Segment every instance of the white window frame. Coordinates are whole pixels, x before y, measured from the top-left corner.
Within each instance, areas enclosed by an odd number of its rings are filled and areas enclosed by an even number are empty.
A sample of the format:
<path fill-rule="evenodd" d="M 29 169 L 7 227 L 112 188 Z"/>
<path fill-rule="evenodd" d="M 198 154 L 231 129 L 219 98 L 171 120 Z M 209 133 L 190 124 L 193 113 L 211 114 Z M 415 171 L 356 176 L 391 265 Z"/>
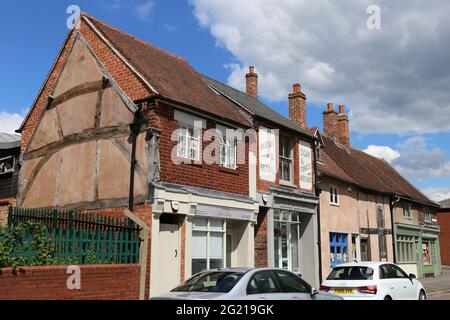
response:
<path fill-rule="evenodd" d="M 273 213 L 273 225 L 272 234 L 274 233 L 275 223 L 285 224 L 287 228 L 287 255 L 288 263 L 287 270 L 296 272 L 300 272 L 301 265 L 300 256 L 301 234 L 300 229 L 301 221 L 301 217 L 299 213 L 295 211 L 275 209 Z M 298 260 L 296 263 L 298 266 L 298 270 L 294 270 L 293 265 L 293 259 L 292 252 L 294 239 L 293 239 L 291 227 L 294 225 L 297 229 L 297 242 L 298 252 L 297 254 Z M 282 254 L 282 246 L 280 242 L 277 253 L 275 250 L 275 235 L 273 234 L 274 254 L 274 265 L 278 254 L 278 265 L 274 266 L 277 268 L 283 269 Z M 288 220 L 284 219 L 286 213 L 289 216 Z M 296 220 L 291 219 L 295 213 Z M 277 215 L 280 218 L 276 218 Z"/>
<path fill-rule="evenodd" d="M 405 218 L 412 219 L 412 207 L 410 203 L 408 202 L 409 203 L 404 203 L 403 208 L 403 215 Z"/>
<path fill-rule="evenodd" d="M 227 134 L 228 129 L 224 127 L 218 126 L 217 129 L 221 136 L 219 143 L 219 165 L 222 167 L 235 170 L 237 167 L 237 140 L 233 135 L 233 140 L 228 139 Z"/>
<path fill-rule="evenodd" d="M 227 264 L 226 253 L 226 249 L 227 249 L 226 245 L 227 225 L 226 220 L 218 219 L 214 219 L 203 217 L 196 217 L 192 223 L 192 233 L 197 232 L 206 232 L 206 270 L 210 270 L 210 233 L 222 233 L 222 241 L 223 249 L 222 247 L 223 253 L 222 251 L 223 257 L 223 268 L 225 268 Z M 211 221 L 219 221 L 223 223 L 223 227 L 222 230 L 211 229 Z M 203 219 L 207 220 L 207 226 L 204 228 L 199 227 L 195 227 L 195 219 Z"/>
<path fill-rule="evenodd" d="M 0 171 L 0 175 L 11 173 L 14 173 L 15 169 L 15 157 L 13 156 L 9 156 L 0 159 L 0 163 L 5 162 L 8 160 L 12 159 L 12 168 L 8 170 L 5 169 L 5 171 Z"/>
<path fill-rule="evenodd" d="M 177 156 L 186 159 L 196 161 L 200 161 L 200 154 L 202 142 L 201 139 L 201 129 L 180 122 L 178 132 L 178 141 Z M 184 137 L 184 141 L 182 141 L 182 137 Z M 181 148 L 184 144 L 184 149 Z"/>
<path fill-rule="evenodd" d="M 423 209 L 424 217 L 424 221 L 427 222 L 432 222 L 432 216 L 431 211 L 428 207 L 424 207 Z"/>
<path fill-rule="evenodd" d="M 281 149 L 281 144 L 283 140 L 288 141 L 289 141 L 290 145 L 290 157 L 288 158 L 284 156 L 283 157 L 280 151 L 279 153 L 279 159 L 280 163 L 279 167 L 280 173 L 280 182 L 282 183 L 293 184 L 294 182 L 294 143 L 292 138 L 288 136 L 279 135 L 279 145 L 280 143 L 279 149 Z M 290 162 L 289 167 L 290 175 L 289 180 L 282 179 L 282 160 L 288 161 Z"/>
<path fill-rule="evenodd" d="M 329 190 L 330 198 L 329 196 L 329 201 L 330 205 L 336 206 L 340 206 L 340 199 L 339 188 L 335 186 L 330 186 Z"/>

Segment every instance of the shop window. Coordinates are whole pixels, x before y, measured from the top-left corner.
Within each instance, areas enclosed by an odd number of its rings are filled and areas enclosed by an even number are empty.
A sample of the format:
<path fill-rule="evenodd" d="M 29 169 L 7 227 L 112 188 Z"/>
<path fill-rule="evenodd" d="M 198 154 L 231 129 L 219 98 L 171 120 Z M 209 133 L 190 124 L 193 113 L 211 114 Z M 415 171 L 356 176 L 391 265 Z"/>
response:
<path fill-rule="evenodd" d="M 432 242 L 428 241 L 424 241 L 422 244 L 423 260 L 424 265 L 431 265 L 433 264 L 432 255 Z"/>
<path fill-rule="evenodd" d="M 226 226 L 224 221 L 204 218 L 197 218 L 193 220 L 192 243 L 192 275 L 202 271 L 211 269 L 222 268 L 226 265 L 225 257 L 226 247 L 225 238 Z"/>
<path fill-rule="evenodd" d="M 352 261 L 358 261 L 358 255 L 357 244 L 359 235 L 355 234 L 352 234 L 352 252 L 351 250 L 352 254 L 352 258 L 351 256 Z"/>
<path fill-rule="evenodd" d="M 12 156 L 8 156 L 10 157 L 7 157 L 0 159 L 0 175 L 14 172 L 15 160 L 16 159 Z"/>
<path fill-rule="evenodd" d="M 348 235 L 341 233 L 330 233 L 330 265 L 333 267 L 341 263 L 348 262 Z"/>
<path fill-rule="evenodd" d="M 279 150 L 280 174 L 280 180 L 293 183 L 293 147 L 292 140 L 288 137 L 284 136 L 280 136 Z"/>
<path fill-rule="evenodd" d="M 275 267 L 295 271 L 299 271 L 299 261 L 300 223 L 300 217 L 297 212 L 274 210 L 274 253 Z"/>
<path fill-rule="evenodd" d="M 339 191 L 337 187 L 330 187 L 330 204 L 335 205 L 339 205 Z"/>
<path fill-rule="evenodd" d="M 398 235 L 397 238 L 397 259 L 399 263 L 417 263 L 416 254 L 416 238 L 411 236 Z"/>
<path fill-rule="evenodd" d="M 201 131 L 199 128 L 195 128 L 189 125 L 181 124 L 178 133 L 178 148 L 177 153 L 178 157 L 195 161 L 199 161 L 200 156 L 201 138 L 200 140 Z"/>
<path fill-rule="evenodd" d="M 409 218 L 411 218 L 411 204 L 409 203 L 404 203 L 403 208 L 403 213 L 404 217 Z"/>
<path fill-rule="evenodd" d="M 432 216 L 429 208 L 428 207 L 424 207 L 423 209 L 424 217 L 424 221 L 427 222 L 431 222 L 432 220 Z"/>
<path fill-rule="evenodd" d="M 233 135 L 232 139 L 226 135 L 226 129 L 219 129 L 222 136 L 219 143 L 219 160 L 220 166 L 231 169 L 236 169 L 237 147 L 237 142 Z"/>

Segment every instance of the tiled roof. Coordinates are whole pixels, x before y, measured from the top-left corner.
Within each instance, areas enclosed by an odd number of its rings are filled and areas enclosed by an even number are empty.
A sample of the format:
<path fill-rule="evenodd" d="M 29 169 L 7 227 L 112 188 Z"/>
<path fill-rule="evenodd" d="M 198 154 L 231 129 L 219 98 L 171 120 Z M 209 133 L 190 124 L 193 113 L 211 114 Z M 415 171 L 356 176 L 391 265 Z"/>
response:
<path fill-rule="evenodd" d="M 324 147 L 321 151 L 321 163 L 319 162 L 318 167 L 319 171 L 324 174 L 351 183 L 353 183 L 365 189 L 385 194 L 390 194 L 404 197 L 425 204 L 437 206 L 437 204 L 424 195 L 396 171 L 390 164 L 385 161 L 369 155 L 357 149 L 351 149 L 350 153 L 326 136 L 322 136 L 324 143 Z"/>
<path fill-rule="evenodd" d="M 255 115 L 259 117 L 273 122 L 286 128 L 293 130 L 302 134 L 308 136 L 312 137 L 313 133 L 308 130 L 304 129 L 295 122 L 283 116 L 264 104 L 256 98 L 250 96 L 245 93 L 209 77 L 203 75 L 204 80 L 218 91 L 240 104 L 249 110 Z"/>
<path fill-rule="evenodd" d="M 196 72 L 192 66 L 184 59 L 154 46 L 85 14 L 84 14 L 101 33 L 146 79 L 157 92 L 161 96 L 208 113 L 225 120 L 230 120 L 234 122 L 248 127 L 252 125 L 249 122 L 238 110 L 231 102 L 212 90 L 203 80 L 200 74 Z"/>
<path fill-rule="evenodd" d="M 16 134 L 14 134 L 0 133 L 0 149 L 4 150 L 9 149 L 17 148 L 20 147 L 21 140 L 21 136 Z"/>
<path fill-rule="evenodd" d="M 447 200 L 444 200 L 440 202 L 439 203 L 442 209 L 450 209 L 450 199 L 445 199 Z"/>

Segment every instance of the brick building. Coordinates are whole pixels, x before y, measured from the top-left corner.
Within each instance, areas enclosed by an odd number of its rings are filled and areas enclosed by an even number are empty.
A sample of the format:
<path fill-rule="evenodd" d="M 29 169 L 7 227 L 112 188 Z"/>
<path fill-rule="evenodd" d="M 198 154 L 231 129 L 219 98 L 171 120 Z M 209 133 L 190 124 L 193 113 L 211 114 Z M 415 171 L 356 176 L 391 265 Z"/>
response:
<path fill-rule="evenodd" d="M 19 164 L 20 148 L 21 139 L 20 135 L 16 135 L 0 133 L 0 225 L 6 224 L 7 218 L 8 207 L 15 204 L 16 200 L 19 170 L 20 166 Z"/>
<path fill-rule="evenodd" d="M 441 274 L 438 234 L 439 230 L 436 221 L 437 204 L 429 199 L 419 191 L 386 162 L 351 147 L 349 119 L 342 104 L 337 113 L 331 102 L 323 113 L 323 134 L 316 128 L 315 133 L 321 142 L 318 150 L 318 167 L 320 198 L 320 214 L 322 269 L 322 276 L 326 277 L 332 267 L 340 263 L 350 261 L 389 261 L 397 263 L 406 271 L 421 277 Z"/>
<path fill-rule="evenodd" d="M 441 256 L 442 264 L 448 266 L 450 265 L 450 199 L 448 199 L 440 202 L 440 209 L 438 209 L 437 218 L 440 229 L 439 239 L 440 243 L 440 252 Z"/>
<path fill-rule="evenodd" d="M 256 153 L 251 155 L 256 161 L 250 180 L 250 185 L 253 189 L 252 196 L 259 204 L 258 222 L 255 229 L 255 265 L 261 267 L 274 267 L 287 269 L 298 273 L 309 282 L 317 286 L 319 282 L 318 217 L 319 198 L 316 194 L 315 163 L 315 151 L 316 140 L 313 134 L 306 127 L 306 97 L 299 84 L 294 84 L 292 92 L 287 98 L 289 106 L 289 118 L 284 117 L 261 102 L 258 98 L 258 76 L 251 66 L 249 72 L 246 76 L 246 93 L 242 92 L 208 77 L 204 77 L 205 81 L 221 94 L 250 116 L 254 127 L 258 134 Z"/>
<path fill-rule="evenodd" d="M 207 85 L 199 74 L 183 59 L 153 46 L 85 14 L 81 14 L 76 26 L 69 34 L 37 98 L 19 131 L 23 134 L 22 149 L 24 162 L 19 185 L 18 205 L 23 207 L 95 210 L 102 209 L 116 214 L 129 207 L 145 222 L 150 231 L 146 285 L 146 297 L 170 290 L 181 281 L 204 268 L 254 266 L 254 226 L 257 221 L 258 203 L 251 195 L 249 184 L 250 169 L 248 156 L 249 142 L 243 142 L 243 159 L 239 158 L 234 141 L 220 140 L 216 162 L 207 165 L 202 159 L 209 145 L 203 139 L 208 128 L 221 132 L 233 129 L 245 130 L 253 126 L 248 117 Z"/>

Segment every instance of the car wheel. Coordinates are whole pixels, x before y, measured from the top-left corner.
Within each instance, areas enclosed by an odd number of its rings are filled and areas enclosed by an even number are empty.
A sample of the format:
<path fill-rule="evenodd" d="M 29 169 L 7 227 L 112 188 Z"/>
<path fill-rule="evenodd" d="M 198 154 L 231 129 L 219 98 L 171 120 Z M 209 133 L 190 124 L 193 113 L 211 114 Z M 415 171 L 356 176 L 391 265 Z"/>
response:
<path fill-rule="evenodd" d="M 393 299 L 389 296 L 387 296 L 383 299 L 386 300 L 391 300 Z"/>
<path fill-rule="evenodd" d="M 427 300 L 427 299 L 426 295 L 424 291 L 421 291 L 419 295 L 419 300 Z"/>

